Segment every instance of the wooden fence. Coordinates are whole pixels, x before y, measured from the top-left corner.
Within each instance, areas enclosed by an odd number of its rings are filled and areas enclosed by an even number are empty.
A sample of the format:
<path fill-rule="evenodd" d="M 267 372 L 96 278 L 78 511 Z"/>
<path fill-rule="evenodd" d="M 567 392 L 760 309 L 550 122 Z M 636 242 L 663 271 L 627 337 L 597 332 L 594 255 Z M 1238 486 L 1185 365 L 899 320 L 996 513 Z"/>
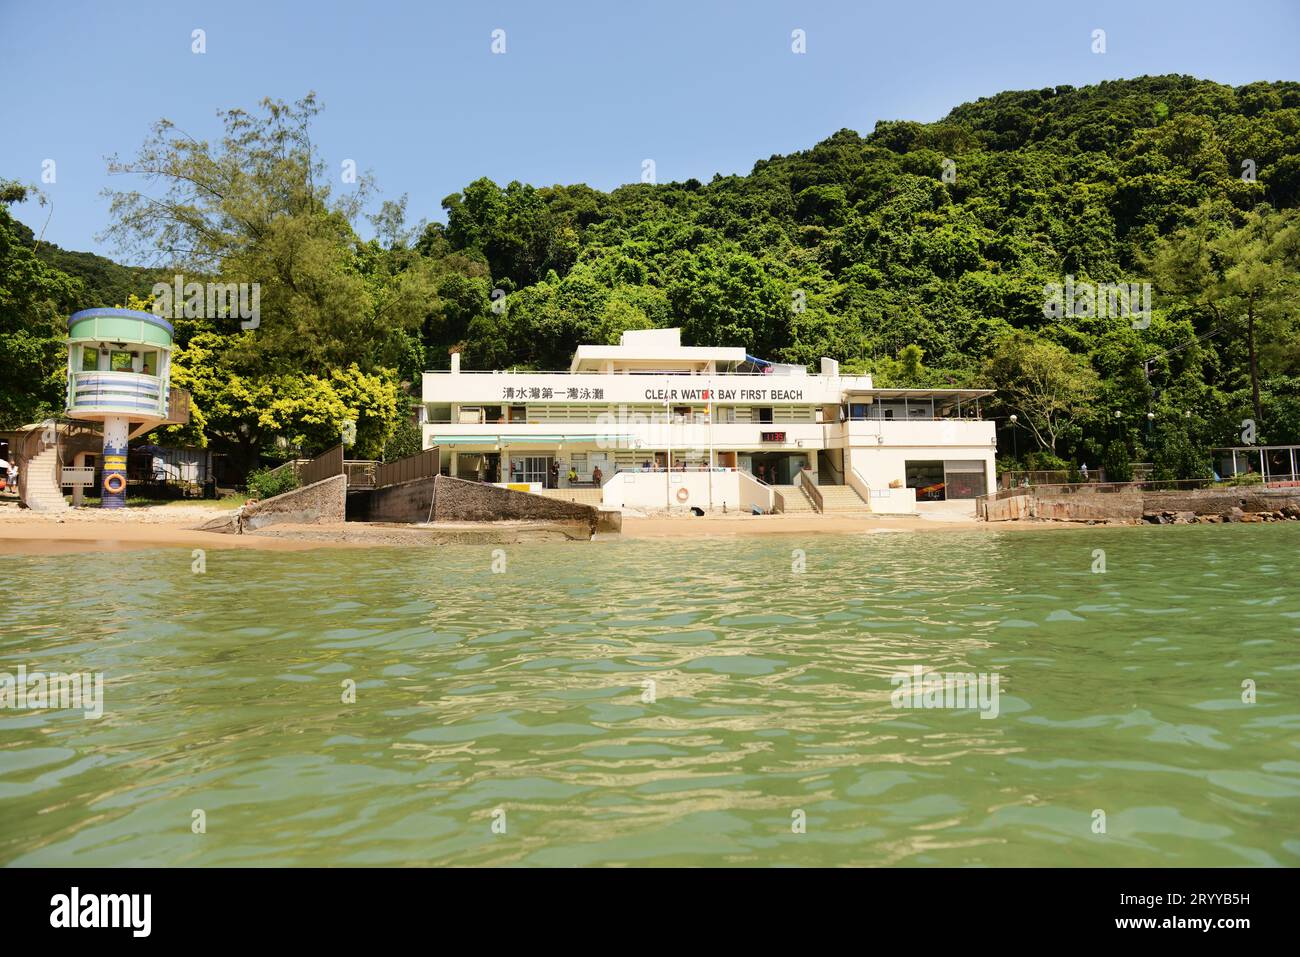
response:
<path fill-rule="evenodd" d="M 298 471 L 300 486 L 306 486 L 331 477 L 344 474 L 344 450 L 341 444 L 324 452 L 299 466 Z"/>
<path fill-rule="evenodd" d="M 440 469 L 440 450 L 435 447 L 404 458 L 378 465 L 375 470 L 374 485 L 378 488 L 422 478 L 437 476 Z"/>
<path fill-rule="evenodd" d="M 309 460 L 290 460 L 276 469 L 292 468 L 297 474 L 300 487 L 340 474 L 346 475 L 348 487 L 354 489 L 375 488 L 438 475 L 440 468 L 440 455 L 437 447 L 388 463 L 381 463 L 370 460 L 344 460 L 344 446 L 338 445 Z"/>

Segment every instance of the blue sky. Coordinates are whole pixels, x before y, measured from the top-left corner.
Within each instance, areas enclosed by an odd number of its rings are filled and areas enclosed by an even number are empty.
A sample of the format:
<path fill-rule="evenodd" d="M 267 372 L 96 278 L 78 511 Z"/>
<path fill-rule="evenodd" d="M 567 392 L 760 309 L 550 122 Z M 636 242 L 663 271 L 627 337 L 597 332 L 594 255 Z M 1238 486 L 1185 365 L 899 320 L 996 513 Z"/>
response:
<path fill-rule="evenodd" d="M 155 120 L 165 116 L 195 137 L 218 137 L 217 109 L 254 106 L 265 95 L 291 100 L 314 89 L 326 107 L 314 134 L 332 171 L 348 158 L 374 173 L 385 199 L 409 193 L 412 218 L 442 219 L 440 200 L 479 176 L 541 184 L 585 182 L 603 190 L 640 179 L 642 160 L 654 158 L 659 182 L 749 171 L 756 160 L 806 148 L 844 126 L 868 133 L 878 119 L 936 120 L 957 104 L 1002 91 L 1176 72 L 1236 85 L 1257 80 L 1299 79 L 1300 2 L 1255 0 L 1247 4 L 1154 0 L 1084 3 L 1050 0 L 869 2 L 536 0 L 524 2 L 277 2 L 156 0 L 49 3 L 0 1 L 0 177 L 39 183 L 44 159 L 56 160 L 56 183 L 45 184 L 54 212 L 27 203 L 16 214 L 39 232 L 49 214 L 46 238 L 66 248 L 115 253 L 94 238 L 108 223 L 106 155 L 132 156 Z M 791 31 L 806 31 L 807 53 L 791 53 Z M 1091 32 L 1106 30 L 1107 52 L 1091 53 Z M 206 31 L 207 53 L 190 52 L 194 29 Z M 506 31 L 506 54 L 490 52 L 494 29 Z"/>

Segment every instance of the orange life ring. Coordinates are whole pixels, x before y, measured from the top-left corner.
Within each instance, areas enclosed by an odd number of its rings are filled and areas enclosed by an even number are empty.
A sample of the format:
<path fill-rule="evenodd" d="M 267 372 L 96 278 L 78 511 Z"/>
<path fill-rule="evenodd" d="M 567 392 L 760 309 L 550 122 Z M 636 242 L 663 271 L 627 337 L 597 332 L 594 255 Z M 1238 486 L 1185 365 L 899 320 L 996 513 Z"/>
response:
<path fill-rule="evenodd" d="M 677 490 L 676 497 L 679 502 L 686 502 L 689 497 L 689 491 L 684 485 Z"/>
<path fill-rule="evenodd" d="M 126 488 L 127 482 L 125 477 L 120 473 L 113 472 L 105 476 L 103 480 L 103 487 L 105 491 L 111 494 L 119 494 Z"/>

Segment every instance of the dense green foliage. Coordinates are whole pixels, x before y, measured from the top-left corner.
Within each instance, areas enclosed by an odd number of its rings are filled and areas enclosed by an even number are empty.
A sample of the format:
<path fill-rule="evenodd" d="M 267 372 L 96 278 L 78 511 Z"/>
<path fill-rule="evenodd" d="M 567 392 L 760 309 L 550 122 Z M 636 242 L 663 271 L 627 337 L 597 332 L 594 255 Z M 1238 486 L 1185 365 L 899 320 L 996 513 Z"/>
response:
<path fill-rule="evenodd" d="M 467 368 L 564 368 L 579 342 L 613 342 L 626 329 L 680 325 L 687 343 L 738 345 L 771 360 L 813 364 L 823 354 L 875 375 L 878 386 L 987 386 L 999 389 L 994 414 L 1019 414 L 1021 459 L 1099 463 L 1105 451 L 1159 463 L 1163 473 L 1197 471 L 1210 445 L 1239 444 L 1242 418 L 1255 418 L 1263 442 L 1300 442 L 1300 289 L 1300 83 L 1257 83 L 1235 88 L 1180 75 L 1006 93 L 960 106 L 938 123 L 882 122 L 866 137 L 844 129 L 806 152 L 759 161 L 749 175 L 598 191 L 584 185 L 541 187 L 477 180 L 443 201 L 448 223 L 407 230 L 404 198 L 372 219 L 380 238 L 365 243 L 353 232 L 365 188 L 331 197 L 307 134 L 316 104 L 264 104 L 264 115 L 227 113 L 227 137 L 217 148 L 188 141 L 164 122 L 124 171 L 161 169 L 173 188 L 165 213 L 137 193 L 116 196 L 113 233 L 135 255 L 232 281 L 263 283 L 263 328 L 244 333 L 231 321 L 180 321 L 179 383 L 194 387 L 207 439 L 254 456 L 280 444 L 322 446 L 333 440 L 336 415 L 359 416 L 372 453 L 394 440 L 403 404 L 395 394 L 364 408 L 363 393 L 417 381 L 420 368 L 447 368 L 449 350 L 460 347 Z M 1045 285 L 1075 282 L 1154 283 L 1150 323 L 1136 327 L 1129 317 L 1045 314 Z M 323 384 L 343 368 L 353 384 L 331 399 Z M 58 265 L 87 277 L 70 253 Z M 1003 427 L 999 450 L 1011 453 L 1010 429 Z"/>
<path fill-rule="evenodd" d="M 300 483 L 296 472 L 291 466 L 286 466 L 273 469 L 256 469 L 247 476 L 248 491 L 260 499 L 266 499 L 298 488 Z"/>
<path fill-rule="evenodd" d="M 63 345 L 66 315 L 73 311 L 84 294 L 83 282 L 49 266 L 36 254 L 31 230 L 10 216 L 9 206 L 25 200 L 29 190 L 18 184 L 0 180 L 0 428 L 11 428 L 35 421 L 62 405 L 66 350 Z"/>
<path fill-rule="evenodd" d="M 1300 367 L 1296 353 L 1294 208 L 1300 199 L 1300 83 L 1261 83 L 1238 88 L 1175 76 L 1004 94 L 959 107 L 939 123 L 887 122 L 865 137 L 843 130 L 806 152 L 759 162 L 749 176 L 715 177 L 711 183 L 636 184 L 603 194 L 584 186 L 535 189 L 480 180 L 445 202 L 449 225 L 429 227 L 423 243 L 482 259 L 504 297 L 505 312 L 425 325 L 429 362 L 443 365 L 443 347 L 461 342 L 469 365 L 561 368 L 578 341 L 612 341 L 623 328 L 680 324 L 691 344 L 741 344 L 767 358 L 811 364 L 826 354 L 875 373 L 879 385 L 993 385 L 1028 430 L 1022 454 L 1037 444 L 1074 460 L 1097 462 L 1118 425 L 1137 458 L 1154 456 L 1165 436 L 1178 447 L 1233 443 L 1243 417 L 1256 417 L 1267 441 L 1300 441 Z M 1068 277 L 1095 283 L 1156 281 L 1150 328 L 1135 329 L 1129 317 L 1044 316 L 1044 286 Z M 1250 257 L 1223 260 L 1251 232 L 1289 235 L 1291 243 L 1273 243 L 1269 277 L 1233 276 Z M 1259 410 L 1252 408 L 1248 325 L 1249 284 L 1273 303 L 1269 329 L 1259 329 Z M 1177 252 L 1217 237 L 1221 249 L 1195 264 Z M 1044 378 L 1052 385 L 1020 402 L 1013 397 Z M 900 361 L 914 347 L 924 356 L 924 367 Z M 1148 409 L 1163 428 L 1145 429 Z M 1056 345 L 1079 360 L 1065 363 Z"/>

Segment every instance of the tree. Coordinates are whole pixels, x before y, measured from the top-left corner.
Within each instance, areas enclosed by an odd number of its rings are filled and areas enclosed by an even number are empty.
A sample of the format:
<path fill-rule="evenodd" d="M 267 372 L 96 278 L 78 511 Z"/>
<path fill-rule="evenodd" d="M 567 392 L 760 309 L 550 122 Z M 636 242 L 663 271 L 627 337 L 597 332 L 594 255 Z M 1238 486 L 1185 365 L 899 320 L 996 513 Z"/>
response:
<path fill-rule="evenodd" d="M 1263 206 L 1243 215 L 1223 206 L 1206 204 L 1197 210 L 1191 223 L 1158 245 L 1149 262 L 1160 289 L 1191 301 L 1207 310 L 1215 325 L 1245 336 L 1252 404 L 1256 421 L 1262 424 L 1258 335 L 1262 330 L 1269 341 L 1294 341 L 1297 314 L 1300 310 L 1300 221 L 1295 210 L 1277 212 Z"/>
<path fill-rule="evenodd" d="M 377 455 L 398 420 L 394 394 L 397 370 L 412 376 L 423 364 L 420 330 L 438 296 L 430 261 L 408 246 L 415 232 L 404 229 L 405 200 L 386 204 L 372 220 L 382 238 L 363 243 L 352 227 L 371 188 L 363 176 L 354 188 L 334 197 L 309 131 L 320 108 L 311 93 L 293 105 L 267 99 L 256 114 L 237 109 L 221 113 L 226 135 L 216 146 L 190 138 L 167 120 L 159 121 L 133 161 L 110 160 L 110 173 L 141 176 L 161 189 L 162 197 L 134 190 L 110 191 L 112 223 L 106 234 L 123 249 L 185 275 L 185 280 L 256 284 L 260 294 L 259 324 L 241 329 L 240 317 L 227 313 L 177 320 L 176 383 L 191 388 L 209 434 L 251 467 L 266 442 L 275 437 L 310 446 L 334 441 L 341 416 L 358 416 L 358 449 Z"/>
<path fill-rule="evenodd" d="M 1054 454 L 1062 420 L 1081 411 L 1087 401 L 1095 396 L 1099 383 L 1098 377 L 1085 358 L 1071 354 L 1067 349 L 1054 343 L 1020 336 L 1008 336 L 999 341 L 985 365 L 985 371 L 1005 405 L 1019 413 L 1041 448 Z"/>
<path fill-rule="evenodd" d="M 0 180 L 0 428 L 10 429 L 33 422 L 63 409 L 64 368 L 66 360 L 64 318 L 73 310 L 82 291 L 81 282 L 42 262 L 32 249 L 32 232 L 10 215 L 9 206 L 26 200 L 30 188 L 14 182 Z"/>

